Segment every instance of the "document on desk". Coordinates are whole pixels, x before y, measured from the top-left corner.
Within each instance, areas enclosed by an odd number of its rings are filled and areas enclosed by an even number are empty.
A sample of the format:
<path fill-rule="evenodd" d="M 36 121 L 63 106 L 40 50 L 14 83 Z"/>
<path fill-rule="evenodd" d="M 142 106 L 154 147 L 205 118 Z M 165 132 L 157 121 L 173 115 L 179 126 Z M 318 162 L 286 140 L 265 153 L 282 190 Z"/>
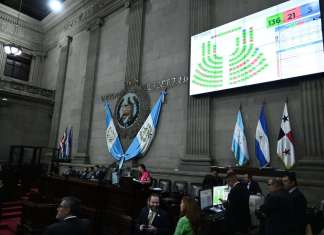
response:
<path fill-rule="evenodd" d="M 140 183 L 140 181 L 134 178 L 132 179 L 135 183 L 136 182 Z"/>
<path fill-rule="evenodd" d="M 209 209 L 209 210 L 215 212 L 215 213 L 219 213 L 223 211 L 223 209 L 216 207 L 212 207 L 210 208 Z"/>

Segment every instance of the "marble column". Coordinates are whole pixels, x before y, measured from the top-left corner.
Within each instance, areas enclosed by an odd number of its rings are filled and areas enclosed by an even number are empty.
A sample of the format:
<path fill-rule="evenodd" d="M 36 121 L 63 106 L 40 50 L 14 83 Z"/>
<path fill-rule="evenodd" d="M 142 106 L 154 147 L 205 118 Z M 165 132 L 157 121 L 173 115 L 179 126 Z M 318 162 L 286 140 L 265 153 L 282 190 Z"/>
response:
<path fill-rule="evenodd" d="M 302 160 L 317 162 L 321 160 L 324 164 L 324 103 L 324 82 L 323 78 L 315 78 L 311 79 L 302 81 L 301 89 L 302 91 L 302 115 L 304 138 L 305 150 L 305 154 L 306 155 L 302 156 Z"/>
<path fill-rule="evenodd" d="M 49 140 L 49 147 L 55 148 L 57 147 L 59 126 L 61 117 L 62 105 L 64 94 L 65 83 L 68 64 L 70 45 L 72 41 L 72 37 L 68 36 L 62 43 L 59 56 L 58 67 L 57 79 L 55 97 L 55 103 L 53 112 L 51 128 Z"/>
<path fill-rule="evenodd" d="M 78 163 L 89 163 L 89 148 L 91 129 L 92 116 L 93 110 L 95 90 L 97 69 L 98 57 L 100 46 L 101 27 L 103 23 L 103 19 L 98 19 L 90 25 L 88 30 L 89 30 L 90 35 L 88 47 L 88 52 L 87 56 L 86 69 L 85 80 L 83 92 L 83 100 L 82 105 L 81 118 L 79 130 L 78 142 L 77 153 L 73 158 L 73 162 Z"/>
<path fill-rule="evenodd" d="M 143 22 L 144 0 L 136 0 L 130 2 L 129 23 L 128 41 L 127 54 L 126 70 L 125 79 L 125 83 L 126 87 L 136 86 L 140 84 L 140 71 L 142 47 Z"/>
<path fill-rule="evenodd" d="M 4 43 L 0 43 L 0 73 L 2 77 L 4 73 L 5 64 L 6 62 L 6 55 L 4 51 L 3 44 Z"/>
<path fill-rule="evenodd" d="M 210 147 L 210 100 L 209 96 L 196 97 L 188 96 L 187 113 L 187 123 L 186 146 L 186 152 L 184 156 L 181 160 L 180 169 L 185 170 L 197 170 L 208 171 L 211 164 Z M 194 35 L 207 30 L 210 29 L 210 0 L 190 0 L 190 35 Z"/>
<path fill-rule="evenodd" d="M 39 55 L 34 55 L 32 58 L 32 60 L 30 68 L 30 73 L 29 78 L 30 84 L 34 85 L 35 86 L 41 86 L 41 79 L 43 64 L 43 56 Z"/>

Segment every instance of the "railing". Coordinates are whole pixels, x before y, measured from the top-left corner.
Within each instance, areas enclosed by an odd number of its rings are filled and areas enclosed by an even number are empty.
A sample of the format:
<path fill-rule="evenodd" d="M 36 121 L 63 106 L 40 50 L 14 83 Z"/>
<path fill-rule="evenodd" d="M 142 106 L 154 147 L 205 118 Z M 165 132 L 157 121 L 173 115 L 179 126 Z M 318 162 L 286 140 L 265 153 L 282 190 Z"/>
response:
<path fill-rule="evenodd" d="M 0 91 L 1 91 L 18 95 L 23 95 L 48 101 L 49 102 L 54 102 L 55 95 L 55 91 L 42 88 L 34 86 L 13 81 L 4 80 L 4 79 L 0 77 Z"/>
<path fill-rule="evenodd" d="M 16 145 L 12 145 L 11 147 L 10 145 L 9 164 L 12 165 L 18 165 L 27 164 L 38 165 L 44 163 L 48 164 L 53 160 L 54 160 L 58 153 L 58 149 L 54 148 L 50 148 L 41 146 L 34 146 Z"/>

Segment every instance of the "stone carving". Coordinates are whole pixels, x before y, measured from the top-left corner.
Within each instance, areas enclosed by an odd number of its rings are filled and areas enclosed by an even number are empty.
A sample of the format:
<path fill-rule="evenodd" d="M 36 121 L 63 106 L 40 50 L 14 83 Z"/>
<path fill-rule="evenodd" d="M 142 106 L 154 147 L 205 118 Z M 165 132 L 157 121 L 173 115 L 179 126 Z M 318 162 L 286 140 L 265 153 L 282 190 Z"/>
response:
<path fill-rule="evenodd" d="M 23 19 L 18 20 L 17 16 L 12 16 L 7 14 L 0 9 L 0 33 L 2 38 L 8 41 L 12 41 L 25 46 L 30 47 L 29 49 L 34 49 L 39 50 L 42 46 L 42 32 L 40 29 L 39 25 L 28 22 L 24 22 Z M 18 22 L 18 27 L 17 25 Z"/>
<path fill-rule="evenodd" d="M 123 90 L 121 93 L 121 95 L 115 107 L 114 118 L 114 122 L 117 123 L 116 128 L 119 135 L 123 138 L 128 137 L 132 138 L 136 135 L 145 121 L 150 111 L 150 99 L 147 93 L 142 88 L 138 87 L 133 87 Z"/>
<path fill-rule="evenodd" d="M 189 77 L 187 76 L 181 76 L 177 77 L 174 77 L 166 79 L 145 84 L 140 87 L 145 91 L 149 91 L 162 90 L 168 89 L 179 86 L 187 84 L 189 80 Z M 123 92 L 116 92 L 118 93 L 109 94 L 101 97 L 102 101 L 107 100 L 105 99 L 112 100 L 120 98 Z"/>
<path fill-rule="evenodd" d="M 48 50 L 56 45 L 59 40 L 67 36 L 72 36 L 83 30 L 88 28 L 91 23 L 97 19 L 95 18 L 101 18 L 124 6 L 125 0 L 92 0 L 94 1 L 89 1 L 85 4 L 83 8 L 82 8 L 72 15 L 70 16 L 64 21 L 57 24 L 51 28 L 45 28 L 46 33 L 45 38 L 45 49 Z"/>

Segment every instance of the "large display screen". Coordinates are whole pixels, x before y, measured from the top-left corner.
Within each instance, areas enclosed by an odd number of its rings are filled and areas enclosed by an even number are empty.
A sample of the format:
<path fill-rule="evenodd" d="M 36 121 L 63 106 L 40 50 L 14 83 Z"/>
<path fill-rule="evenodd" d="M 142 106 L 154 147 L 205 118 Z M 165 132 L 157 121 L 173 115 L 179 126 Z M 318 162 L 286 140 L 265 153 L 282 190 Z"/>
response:
<path fill-rule="evenodd" d="M 194 95 L 208 92 L 217 91 L 238 87 L 284 79 L 322 72 L 324 71 L 324 60 L 321 17 L 319 0 L 292 0 L 256 13 L 202 33 L 191 37 L 190 95 Z"/>

